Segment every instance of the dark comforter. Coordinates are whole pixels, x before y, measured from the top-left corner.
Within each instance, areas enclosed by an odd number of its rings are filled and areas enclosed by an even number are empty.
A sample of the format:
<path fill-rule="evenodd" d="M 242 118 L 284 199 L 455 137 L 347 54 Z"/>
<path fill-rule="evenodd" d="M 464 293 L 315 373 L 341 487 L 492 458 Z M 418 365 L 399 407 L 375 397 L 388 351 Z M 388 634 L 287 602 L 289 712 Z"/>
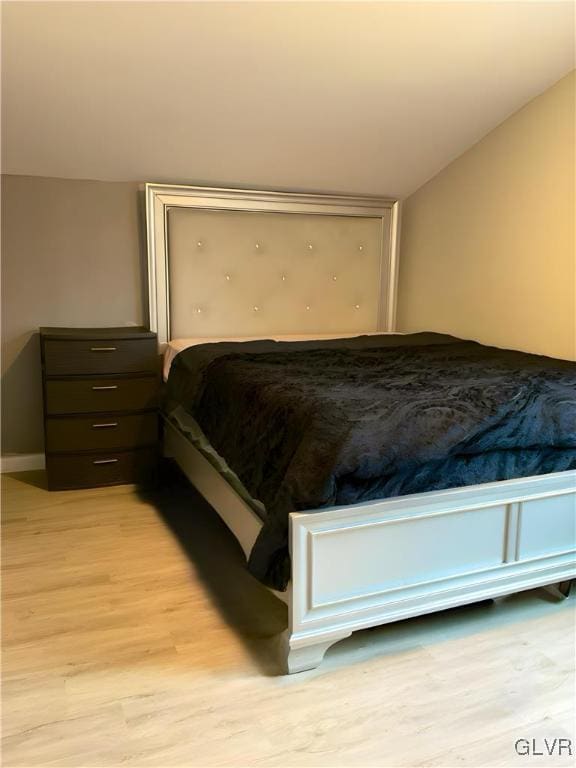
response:
<path fill-rule="evenodd" d="M 251 495 L 265 504 L 267 516 L 248 563 L 253 574 L 269 585 L 283 590 L 288 582 L 287 524 L 289 512 L 539 474 L 576 468 L 576 363 L 493 348 L 436 334 L 414 334 L 309 342 L 254 342 L 207 344 L 190 348 L 176 356 L 168 379 L 166 407 L 182 404 L 195 418 L 211 442 L 242 481 Z"/>

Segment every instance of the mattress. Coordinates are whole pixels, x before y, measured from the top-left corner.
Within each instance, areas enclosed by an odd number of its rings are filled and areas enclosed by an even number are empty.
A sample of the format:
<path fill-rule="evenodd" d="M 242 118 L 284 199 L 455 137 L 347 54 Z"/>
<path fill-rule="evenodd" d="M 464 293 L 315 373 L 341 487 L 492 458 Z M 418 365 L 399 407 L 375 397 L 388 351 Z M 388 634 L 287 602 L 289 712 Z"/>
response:
<path fill-rule="evenodd" d="M 288 512 L 364 502 L 375 499 L 561 471 L 576 468 L 576 364 L 487 346 L 437 334 L 409 334 L 284 342 L 262 341 L 204 343 L 186 348 L 173 359 L 166 390 L 165 409 L 170 419 L 186 413 L 195 420 L 216 455 L 221 457 L 251 499 L 257 503 L 265 522 L 249 558 L 249 569 L 267 585 L 283 590 L 289 579 Z"/>

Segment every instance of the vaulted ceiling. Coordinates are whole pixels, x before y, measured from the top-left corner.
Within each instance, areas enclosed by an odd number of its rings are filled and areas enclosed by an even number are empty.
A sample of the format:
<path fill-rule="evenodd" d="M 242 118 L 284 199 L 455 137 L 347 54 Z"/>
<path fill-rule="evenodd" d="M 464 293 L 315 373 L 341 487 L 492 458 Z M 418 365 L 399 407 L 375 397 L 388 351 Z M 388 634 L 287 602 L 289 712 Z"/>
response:
<path fill-rule="evenodd" d="M 3 173 L 109 180 L 163 181 L 399 195 L 409 194 L 521 106 L 553 84 L 574 67 L 574 6 L 572 2 L 251 2 L 39 2 L 3 2 Z"/>

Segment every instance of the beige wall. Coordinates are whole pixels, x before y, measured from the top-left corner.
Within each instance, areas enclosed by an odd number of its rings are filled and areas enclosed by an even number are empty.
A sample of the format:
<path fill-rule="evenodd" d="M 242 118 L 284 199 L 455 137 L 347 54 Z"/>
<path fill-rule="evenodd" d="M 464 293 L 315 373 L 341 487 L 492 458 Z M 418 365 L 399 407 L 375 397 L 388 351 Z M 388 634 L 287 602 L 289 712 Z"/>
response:
<path fill-rule="evenodd" d="M 32 453 L 43 451 L 41 380 L 37 328 L 42 325 L 120 325 L 142 322 L 144 317 L 143 280 L 145 275 L 137 184 L 78 181 L 20 176 L 2 176 L 2 453 Z"/>
<path fill-rule="evenodd" d="M 406 200 L 403 213 L 399 301 L 399 327 L 403 330 L 437 330 L 495 345 L 565 358 L 575 357 L 575 204 L 574 111 L 575 77 L 574 72 L 522 108 Z"/>

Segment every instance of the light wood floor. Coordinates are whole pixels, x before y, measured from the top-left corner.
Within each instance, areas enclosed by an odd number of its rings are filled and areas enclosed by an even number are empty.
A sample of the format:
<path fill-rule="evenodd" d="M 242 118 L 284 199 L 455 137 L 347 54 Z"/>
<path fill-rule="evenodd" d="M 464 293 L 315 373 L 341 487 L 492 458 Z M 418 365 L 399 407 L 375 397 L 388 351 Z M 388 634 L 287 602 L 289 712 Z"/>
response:
<path fill-rule="evenodd" d="M 574 741 L 574 599 L 557 604 L 540 591 L 358 633 L 331 648 L 319 670 L 290 677 L 278 676 L 273 637 L 285 627 L 285 607 L 246 573 L 239 548 L 214 513 L 186 484 L 175 485 L 145 499 L 132 487 L 56 493 L 44 491 L 42 472 L 3 476 L 3 676 L 3 765 L 8 766 L 460 766 L 572 765 L 575 758 L 518 757 L 513 749 L 516 739 L 570 738 Z"/>

